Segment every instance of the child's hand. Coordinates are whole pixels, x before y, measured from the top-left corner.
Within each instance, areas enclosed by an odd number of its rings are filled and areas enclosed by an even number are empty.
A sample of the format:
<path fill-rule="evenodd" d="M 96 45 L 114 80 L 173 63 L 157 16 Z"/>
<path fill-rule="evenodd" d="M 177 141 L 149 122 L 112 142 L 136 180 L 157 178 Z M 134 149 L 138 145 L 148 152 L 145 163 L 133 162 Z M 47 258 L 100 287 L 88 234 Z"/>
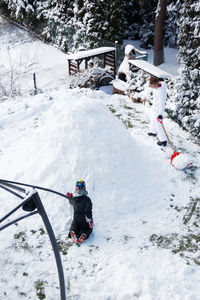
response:
<path fill-rule="evenodd" d="M 66 196 L 72 198 L 73 198 L 73 194 L 68 192 L 67 192 Z"/>

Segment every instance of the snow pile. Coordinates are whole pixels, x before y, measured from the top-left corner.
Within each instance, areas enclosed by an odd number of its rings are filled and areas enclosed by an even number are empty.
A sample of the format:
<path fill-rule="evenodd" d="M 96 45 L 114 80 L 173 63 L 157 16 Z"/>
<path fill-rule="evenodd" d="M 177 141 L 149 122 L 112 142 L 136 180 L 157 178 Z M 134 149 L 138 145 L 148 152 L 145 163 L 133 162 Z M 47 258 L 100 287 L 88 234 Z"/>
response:
<path fill-rule="evenodd" d="M 25 130 L 22 136 L 20 131 L 16 130 L 12 143 L 1 155 L 2 177 L 6 179 L 16 180 L 49 187 L 65 192 L 73 189 L 74 182 L 79 178 L 84 178 L 87 183 L 87 187 L 93 197 L 98 216 L 98 211 L 105 216 L 113 215 L 117 218 L 118 214 L 135 211 L 137 195 L 145 198 L 156 191 L 148 190 L 157 175 L 154 166 L 154 174 L 151 173 L 151 167 L 155 162 L 138 142 L 132 140 L 124 125 L 116 118 L 100 100 L 105 94 L 97 91 L 96 100 L 91 92 L 74 92 L 61 90 L 54 93 L 51 100 L 43 95 L 27 98 L 25 103 L 28 107 L 25 112 L 13 107 L 12 114 L 5 116 L 5 110 L 1 112 L 4 116 L 2 127 L 7 127 L 14 115 L 18 118 L 19 122 L 15 123 L 15 127 L 23 128 L 26 124 L 26 114 L 31 116 L 35 119 L 39 118 L 37 125 L 30 130 Z M 142 182 L 147 173 L 151 174 L 151 182 Z M 41 106 L 43 111 L 42 115 L 37 116 Z M 50 213 L 57 215 L 57 208 Z M 120 197 L 118 197 L 118 189 L 120 189 Z M 14 130 L 11 124 L 9 130 Z M 107 210 L 109 200 L 109 213 Z"/>

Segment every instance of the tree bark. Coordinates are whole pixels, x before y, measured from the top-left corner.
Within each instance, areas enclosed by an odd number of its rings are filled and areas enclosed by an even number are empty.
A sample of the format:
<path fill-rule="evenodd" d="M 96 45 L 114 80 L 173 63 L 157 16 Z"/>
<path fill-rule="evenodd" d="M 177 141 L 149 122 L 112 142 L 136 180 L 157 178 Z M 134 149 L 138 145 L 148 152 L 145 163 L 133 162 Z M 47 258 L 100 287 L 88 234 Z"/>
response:
<path fill-rule="evenodd" d="M 167 4 L 168 0 L 158 0 L 158 2 L 155 20 L 154 39 L 154 65 L 157 66 L 163 63 L 164 61 L 164 56 L 163 37 L 164 23 L 165 19 Z"/>

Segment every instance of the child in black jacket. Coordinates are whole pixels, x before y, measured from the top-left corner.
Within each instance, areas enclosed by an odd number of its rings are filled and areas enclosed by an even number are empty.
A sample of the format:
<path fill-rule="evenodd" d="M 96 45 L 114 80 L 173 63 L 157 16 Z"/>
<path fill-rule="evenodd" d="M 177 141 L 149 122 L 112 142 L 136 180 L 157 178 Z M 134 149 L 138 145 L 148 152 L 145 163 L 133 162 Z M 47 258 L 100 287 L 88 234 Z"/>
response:
<path fill-rule="evenodd" d="M 92 231 L 93 227 L 92 207 L 92 203 L 90 198 L 87 196 L 88 192 L 86 190 L 86 186 L 84 180 L 81 179 L 76 182 L 76 186 L 74 196 L 70 193 L 67 193 L 68 198 L 70 203 L 73 207 L 74 212 L 72 224 L 71 224 L 68 237 L 72 238 L 74 243 L 78 244 L 82 243 L 83 240 L 88 238 Z"/>

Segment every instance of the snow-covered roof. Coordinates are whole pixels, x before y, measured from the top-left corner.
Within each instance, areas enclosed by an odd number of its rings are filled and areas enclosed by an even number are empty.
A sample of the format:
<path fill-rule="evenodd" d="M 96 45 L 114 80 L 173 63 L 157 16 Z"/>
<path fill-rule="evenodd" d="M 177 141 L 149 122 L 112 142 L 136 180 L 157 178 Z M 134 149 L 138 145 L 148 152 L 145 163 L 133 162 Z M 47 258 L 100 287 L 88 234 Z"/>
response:
<path fill-rule="evenodd" d="M 125 51 L 125 55 L 131 54 L 130 53 L 133 49 L 136 50 L 134 46 L 129 44 L 127 46 L 126 44 Z"/>
<path fill-rule="evenodd" d="M 127 46 L 126 44 L 125 51 L 125 55 L 129 55 L 132 50 L 134 49 L 136 53 L 138 53 L 142 55 L 147 55 L 147 52 L 146 51 L 142 51 L 133 46 L 134 45 L 129 44 Z"/>
<path fill-rule="evenodd" d="M 73 60 L 83 59 L 89 57 L 98 55 L 113 51 L 117 50 L 113 47 L 100 47 L 98 48 L 97 48 L 89 50 L 83 51 L 79 51 L 70 55 L 67 55 L 67 59 L 75 59 Z"/>
<path fill-rule="evenodd" d="M 172 77 L 172 75 L 171 74 L 166 72 L 151 64 L 150 63 L 143 60 L 129 60 L 128 62 L 134 65 L 148 73 L 158 78 L 164 79 L 168 79 Z"/>

